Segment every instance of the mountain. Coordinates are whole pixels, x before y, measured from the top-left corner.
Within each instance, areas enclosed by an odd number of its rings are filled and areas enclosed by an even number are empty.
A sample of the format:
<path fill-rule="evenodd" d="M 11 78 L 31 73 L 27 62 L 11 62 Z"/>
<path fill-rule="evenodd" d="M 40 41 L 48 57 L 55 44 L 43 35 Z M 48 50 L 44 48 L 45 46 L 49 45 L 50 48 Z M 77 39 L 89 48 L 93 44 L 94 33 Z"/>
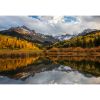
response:
<path fill-rule="evenodd" d="M 83 30 L 80 34 L 79 32 L 78 36 L 81 36 L 89 34 L 93 32 L 96 32 L 100 30 L 94 29 L 87 29 Z"/>
<path fill-rule="evenodd" d="M 67 40 L 73 37 L 74 37 L 74 35 L 66 34 L 67 35 L 55 36 L 55 38 L 61 40 L 59 41 L 66 40 Z"/>
<path fill-rule="evenodd" d="M 83 33 L 77 36 L 71 38 L 71 39 L 58 42 L 54 44 L 54 47 L 62 48 L 65 47 L 65 48 L 72 47 L 76 47 L 89 48 L 100 46 L 100 31 L 98 30 L 91 31 L 89 30 L 90 31 L 85 31 L 83 35 Z"/>
<path fill-rule="evenodd" d="M 20 26 L 22 27 L 11 27 L 10 29 L 6 30 L 0 31 L 0 34 L 10 36 L 15 37 L 19 39 L 23 39 L 30 42 L 37 43 L 44 45 L 52 44 L 58 41 L 58 39 L 55 39 L 55 38 L 51 36 L 38 33 L 37 33 L 33 30 L 31 30 L 25 26 Z"/>

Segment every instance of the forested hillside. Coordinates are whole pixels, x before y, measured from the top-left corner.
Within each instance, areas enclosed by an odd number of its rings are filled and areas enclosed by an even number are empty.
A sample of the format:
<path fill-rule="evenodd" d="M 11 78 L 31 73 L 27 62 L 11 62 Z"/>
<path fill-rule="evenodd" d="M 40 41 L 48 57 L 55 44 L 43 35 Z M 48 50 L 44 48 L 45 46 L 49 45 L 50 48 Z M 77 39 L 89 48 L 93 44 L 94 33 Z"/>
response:
<path fill-rule="evenodd" d="M 64 47 L 62 48 L 67 47 L 65 48 L 72 47 L 76 47 L 89 48 L 100 46 L 100 31 L 96 31 L 98 32 L 92 32 L 86 35 L 82 36 L 78 36 L 71 38 L 71 39 L 58 42 L 53 45 L 55 47 L 61 48 Z"/>
<path fill-rule="evenodd" d="M 38 47 L 37 47 L 32 43 L 22 39 L 17 39 L 19 38 L 9 36 L 3 35 L 0 34 L 0 49 L 31 49 L 38 50 Z"/>

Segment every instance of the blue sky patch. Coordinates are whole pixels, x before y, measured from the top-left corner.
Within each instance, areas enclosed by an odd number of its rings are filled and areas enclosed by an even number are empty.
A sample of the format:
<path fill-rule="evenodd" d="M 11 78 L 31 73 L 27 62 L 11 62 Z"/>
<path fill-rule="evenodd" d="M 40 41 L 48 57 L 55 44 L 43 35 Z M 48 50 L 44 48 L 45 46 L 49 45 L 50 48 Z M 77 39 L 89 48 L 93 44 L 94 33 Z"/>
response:
<path fill-rule="evenodd" d="M 76 17 L 68 16 L 64 16 L 64 21 L 68 23 L 73 22 L 77 22 L 77 21 Z"/>
<path fill-rule="evenodd" d="M 39 16 L 28 16 L 34 18 L 39 19 Z"/>

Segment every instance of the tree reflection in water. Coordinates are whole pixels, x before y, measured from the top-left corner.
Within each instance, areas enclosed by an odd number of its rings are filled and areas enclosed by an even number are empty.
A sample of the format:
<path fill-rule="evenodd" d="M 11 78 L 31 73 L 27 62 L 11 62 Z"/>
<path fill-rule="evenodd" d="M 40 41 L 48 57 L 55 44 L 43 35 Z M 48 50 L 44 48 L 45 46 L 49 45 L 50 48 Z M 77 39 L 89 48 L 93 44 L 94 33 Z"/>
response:
<path fill-rule="evenodd" d="M 96 77 L 100 77 L 100 57 L 94 57 L 96 56 L 92 57 L 66 57 L 58 56 L 54 55 L 56 56 L 50 56 L 49 54 L 49 57 L 42 57 L 38 56 L 28 57 L 20 58 L 22 57 L 16 58 L 12 58 L 14 59 L 10 58 L 0 59 L 0 76 L 6 76 L 13 79 L 19 80 L 19 79 L 24 81 L 25 80 L 29 77 L 34 77 L 35 74 L 38 73 L 50 71 L 56 70 L 60 72 L 72 72 L 77 71 L 83 74 L 87 77 L 92 76 Z M 65 68 L 68 66 L 70 69 L 70 70 Z M 63 65 L 62 67 L 59 66 Z M 60 67 L 60 70 L 58 70 L 59 68 Z"/>

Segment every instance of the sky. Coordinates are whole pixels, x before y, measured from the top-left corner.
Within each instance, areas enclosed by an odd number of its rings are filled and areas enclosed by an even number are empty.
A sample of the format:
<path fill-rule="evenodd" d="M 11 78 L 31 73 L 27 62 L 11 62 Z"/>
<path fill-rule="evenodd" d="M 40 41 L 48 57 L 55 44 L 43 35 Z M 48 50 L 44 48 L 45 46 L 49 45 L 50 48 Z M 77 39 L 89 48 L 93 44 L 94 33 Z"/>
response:
<path fill-rule="evenodd" d="M 48 35 L 59 36 L 57 35 L 72 34 L 76 34 L 81 32 L 85 29 L 100 29 L 100 16 L 0 16 L 0 30 L 10 29 L 9 28 L 11 27 L 15 27 L 24 25 L 29 28 L 36 31 L 36 32 Z"/>

